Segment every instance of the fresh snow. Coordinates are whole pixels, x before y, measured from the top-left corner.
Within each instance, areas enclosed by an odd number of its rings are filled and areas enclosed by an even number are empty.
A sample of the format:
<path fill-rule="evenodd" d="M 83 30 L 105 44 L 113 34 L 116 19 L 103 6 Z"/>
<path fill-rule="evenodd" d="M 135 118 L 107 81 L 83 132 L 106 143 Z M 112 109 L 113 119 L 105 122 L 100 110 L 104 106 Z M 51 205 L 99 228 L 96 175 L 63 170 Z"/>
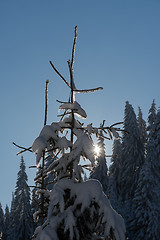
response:
<path fill-rule="evenodd" d="M 85 118 L 87 117 L 87 115 L 85 111 L 78 102 L 74 101 L 74 103 L 64 103 L 60 105 L 59 109 L 69 110 L 68 109 L 75 111 L 74 112 L 78 117 Z"/>
<path fill-rule="evenodd" d="M 109 236 L 110 230 L 113 229 L 116 239 L 117 240 L 125 240 L 125 227 L 123 219 L 120 215 L 113 210 L 108 199 L 102 190 L 101 184 L 96 180 L 89 180 L 85 182 L 77 183 L 65 178 L 58 181 L 54 186 L 52 191 L 50 195 L 50 203 L 48 211 L 48 216 L 46 221 L 43 226 L 37 229 L 36 233 L 37 235 L 36 240 L 51 240 L 55 239 L 59 240 L 56 233 L 57 228 L 60 223 L 64 220 L 64 231 L 69 230 L 70 238 L 72 240 L 73 238 L 77 222 L 77 219 L 88 207 L 91 211 L 91 216 L 94 216 L 94 213 L 92 212 L 92 208 L 90 208 L 91 203 L 96 202 L 99 207 L 99 213 L 100 219 L 97 223 L 97 227 L 103 225 L 104 225 L 104 237 Z M 75 199 L 72 204 L 66 208 L 64 197 L 65 197 L 65 191 L 68 189 L 70 192 L 70 199 L 74 198 Z M 57 212 L 57 205 L 59 205 L 60 213 Z M 80 211 L 76 211 L 78 205 L 80 207 Z"/>
<path fill-rule="evenodd" d="M 50 125 L 45 125 L 42 129 L 40 133 L 39 137 L 36 138 L 32 145 L 32 151 L 35 153 L 37 153 L 36 162 L 37 166 L 39 163 L 40 159 L 42 155 L 42 153 L 45 149 L 46 148 L 50 149 L 49 141 L 51 138 L 56 141 L 57 141 L 59 137 L 58 138 L 57 132 L 58 130 L 62 130 L 61 129 L 58 123 L 54 123 L 54 122 Z"/>

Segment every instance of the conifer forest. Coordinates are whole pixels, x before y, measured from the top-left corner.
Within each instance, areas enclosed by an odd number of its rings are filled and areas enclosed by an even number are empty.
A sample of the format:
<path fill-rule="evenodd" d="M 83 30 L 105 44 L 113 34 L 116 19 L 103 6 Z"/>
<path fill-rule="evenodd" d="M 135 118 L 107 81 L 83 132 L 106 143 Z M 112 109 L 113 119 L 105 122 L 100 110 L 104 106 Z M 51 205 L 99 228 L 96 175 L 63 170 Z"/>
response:
<path fill-rule="evenodd" d="M 87 123 L 87 113 L 76 99 L 76 95 L 92 94 L 97 91 L 103 91 L 102 87 L 98 87 L 87 89 L 82 85 L 80 90 L 76 86 L 76 79 L 74 79 L 74 66 L 77 38 L 77 25 L 74 30 L 74 34 L 71 59 L 67 61 L 69 72 L 69 81 L 64 77 L 50 60 L 49 64 L 53 71 L 70 91 L 70 95 L 66 101 L 58 99 L 60 113 L 57 122 L 47 123 L 48 107 L 48 96 L 49 80 L 46 81 L 45 90 L 45 101 L 44 124 L 39 134 L 30 147 L 21 146 L 14 143 L 16 149 L 20 150 L 18 153 L 21 157 L 15 190 L 12 194 L 12 198 L 11 205 L 3 209 L 0 203 L 0 239 L 5 240 L 118 240 L 160 240 L 160 177 L 160 111 L 156 106 L 155 99 L 148 108 L 148 119 L 143 119 L 143 113 L 139 106 L 137 115 L 134 109 L 130 102 L 126 101 L 124 108 L 124 117 L 121 122 L 116 122 L 109 126 L 104 118 L 98 126 L 93 126 L 92 123 Z M 25 160 L 26 162 L 25 151 L 32 151 L 35 155 L 35 165 L 30 167 L 36 168 L 36 175 L 34 179 L 35 186 L 28 186 L 28 177 L 26 173 Z M 105 145 L 106 141 L 113 141 L 112 155 L 108 156 Z M 106 160 L 110 156 L 110 164 L 108 165 Z M 85 123 L 81 122 L 82 118 Z"/>

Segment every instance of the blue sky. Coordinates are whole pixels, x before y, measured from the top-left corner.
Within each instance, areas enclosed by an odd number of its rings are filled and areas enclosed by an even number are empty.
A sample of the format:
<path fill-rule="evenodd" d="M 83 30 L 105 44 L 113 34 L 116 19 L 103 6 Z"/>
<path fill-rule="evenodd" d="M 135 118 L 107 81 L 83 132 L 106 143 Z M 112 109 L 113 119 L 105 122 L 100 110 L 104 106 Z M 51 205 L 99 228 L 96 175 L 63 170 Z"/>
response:
<path fill-rule="evenodd" d="M 86 111 L 88 115 L 86 122 L 98 126 L 105 118 L 108 125 L 123 120 L 124 106 L 127 99 L 132 105 L 137 113 L 138 106 L 141 107 L 145 120 L 154 97 L 158 107 L 160 103 L 159 95 L 160 83 L 160 0 L 122 0 L 78 1 L 30 0 L 26 1 L 20 0 L 0 0 L 0 29 L 1 33 L 0 42 L 0 107 L 1 111 L 0 126 L 1 165 L 0 170 L 0 201 L 4 207 L 6 203 L 10 205 L 12 191 L 14 191 L 21 158 L 16 156 L 17 149 L 12 145 L 13 141 L 23 146 L 29 147 L 38 135 L 43 125 L 44 117 L 44 90 L 46 78 L 50 80 L 49 91 L 48 124 L 57 120 L 58 106 L 56 99 L 64 101 L 68 99 L 69 91 L 58 76 L 54 72 L 49 64 L 50 59 L 62 74 L 69 80 L 67 61 L 71 56 L 74 32 L 74 26 L 78 24 L 78 34 L 74 70 L 74 75 L 77 88 L 89 88 L 101 86 L 105 89 L 96 93 L 76 95 L 78 101 Z M 26 152 L 24 159 L 26 163 L 29 180 L 29 184 L 33 185 L 34 170 L 27 167 L 35 164 L 35 155 Z"/>

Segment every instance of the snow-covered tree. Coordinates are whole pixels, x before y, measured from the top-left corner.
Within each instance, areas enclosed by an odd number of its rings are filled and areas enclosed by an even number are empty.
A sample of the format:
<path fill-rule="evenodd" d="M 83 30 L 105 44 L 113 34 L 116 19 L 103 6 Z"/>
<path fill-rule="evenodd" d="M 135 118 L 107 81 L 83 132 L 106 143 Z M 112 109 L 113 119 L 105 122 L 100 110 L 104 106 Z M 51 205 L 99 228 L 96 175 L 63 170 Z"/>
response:
<path fill-rule="evenodd" d="M 15 235 L 12 239 L 19 240 L 26 240 L 30 239 L 30 238 L 33 233 L 33 221 L 31 213 L 30 196 L 30 190 L 27 183 L 28 179 L 25 169 L 25 164 L 22 156 L 21 158 L 20 169 L 17 175 L 17 179 L 16 186 L 14 202 L 14 208 L 13 213 L 14 211 L 14 216 L 12 217 L 16 218 L 16 223 L 14 227 Z"/>
<path fill-rule="evenodd" d="M 106 161 L 106 156 L 105 158 L 106 153 L 105 152 L 105 148 L 104 139 L 102 135 L 102 129 L 98 138 L 98 139 L 96 147 L 96 151 L 95 152 L 97 156 L 96 157 L 96 166 L 90 176 L 91 179 L 95 179 L 99 180 L 102 185 L 103 190 L 106 194 L 108 190 L 108 180 L 109 182 L 108 175 L 108 169 Z"/>
<path fill-rule="evenodd" d="M 148 132 L 147 147 L 147 151 L 146 160 L 147 162 L 151 162 L 152 166 L 152 170 L 154 175 L 158 177 L 159 177 L 159 172 L 157 168 L 157 153 L 155 140 L 156 138 L 156 117 L 157 119 L 156 108 L 155 102 L 153 99 L 153 102 L 149 111 L 148 122 L 148 128 L 147 126 Z M 158 121 L 157 122 L 158 124 Z"/>
<path fill-rule="evenodd" d="M 144 163 L 144 151 L 143 144 L 141 140 L 140 133 L 135 113 L 133 108 L 131 104 L 127 101 L 125 106 L 124 119 L 124 131 L 125 129 L 122 139 L 122 152 L 121 157 L 122 157 L 120 170 L 119 183 L 120 194 L 122 207 L 120 211 L 125 220 L 127 232 L 127 235 L 130 236 L 130 223 L 134 217 L 133 200 L 135 192 L 138 182 L 140 170 Z"/>
<path fill-rule="evenodd" d="M 3 240 L 7 240 L 9 235 L 9 231 L 10 221 L 10 216 L 9 209 L 8 205 L 6 205 L 4 217 L 4 226 L 5 230 L 3 236 Z"/>
<path fill-rule="evenodd" d="M 122 142 L 122 162 L 121 168 L 120 179 L 121 183 L 120 183 L 122 198 L 124 200 L 128 199 L 132 199 L 134 197 L 134 193 L 137 185 L 140 170 L 144 162 L 144 152 L 143 145 L 141 139 L 137 121 L 135 113 L 133 107 L 127 100 L 125 108 L 124 121 L 124 129 L 125 131 L 123 135 Z"/>
<path fill-rule="evenodd" d="M 158 138 L 160 131 L 160 115 L 158 112 L 156 115 L 156 107 L 154 99 L 149 111 L 148 124 L 148 133 L 147 148 L 147 152 L 145 162 L 140 172 L 138 184 L 136 189 L 133 203 L 134 209 L 134 214 L 135 218 L 132 220 L 131 227 L 131 234 L 133 239 L 158 240 L 160 235 L 160 226 L 159 222 L 160 218 L 159 199 L 160 195 L 159 194 L 160 166 L 158 156 L 159 158 L 160 151 L 158 154 L 158 150 L 160 141 Z"/>
<path fill-rule="evenodd" d="M 147 130 L 149 131 L 149 135 L 151 133 L 152 135 L 152 131 L 155 131 L 153 129 L 155 128 L 153 127 L 155 123 L 156 119 L 156 106 L 154 98 L 153 101 L 150 109 L 149 109 L 148 124 Z"/>
<path fill-rule="evenodd" d="M 4 214 L 1 203 L 0 204 L 0 233 L 2 236 L 2 240 L 3 238 L 3 234 L 5 230 L 4 219 Z"/>
<path fill-rule="evenodd" d="M 160 109 L 158 109 L 158 110 L 155 123 L 155 145 L 156 155 L 155 164 L 157 169 L 157 173 L 159 178 L 159 183 L 160 181 Z"/>
<path fill-rule="evenodd" d="M 15 197 L 13 192 L 12 194 L 11 208 L 10 211 L 9 224 L 9 228 L 7 234 L 7 240 L 15 240 L 15 229 L 17 222 L 17 216 L 15 214 Z"/>
<path fill-rule="evenodd" d="M 158 195 L 157 202 L 156 202 L 158 206 L 159 216 L 159 223 L 160 221 L 160 200 L 159 202 L 160 196 L 160 109 L 158 109 L 158 110 L 155 123 L 155 148 L 156 154 L 154 164 L 155 170 L 154 172 L 156 180 L 157 178 L 157 183 L 156 190 L 158 193 Z M 159 230 L 160 228 L 160 223 L 159 225 Z M 160 235 L 160 230 L 159 233 Z"/>
<path fill-rule="evenodd" d="M 158 218 L 159 214 L 158 209 L 158 195 L 156 190 L 157 186 L 157 181 L 154 175 L 154 172 L 153 163 L 149 161 L 147 158 L 140 172 L 140 174 L 138 184 L 135 192 L 135 196 L 133 201 L 134 217 L 131 222 L 130 227 L 131 232 L 130 233 L 131 239 L 146 240 L 158 240 L 159 238 L 159 223 Z"/>
<path fill-rule="evenodd" d="M 113 147 L 112 152 L 113 152 L 111 160 L 111 164 L 109 170 L 109 198 L 111 202 L 111 203 L 116 210 L 117 211 L 119 212 L 120 204 L 121 199 L 120 198 L 121 195 L 120 190 L 120 176 L 121 166 L 122 156 L 121 158 L 122 145 L 120 139 L 115 139 L 113 143 Z"/>
<path fill-rule="evenodd" d="M 84 166 L 81 164 L 81 157 L 88 161 L 87 167 L 93 168 L 95 164 L 95 156 L 94 147 L 92 139 L 92 134 L 98 134 L 99 128 L 94 127 L 90 124 L 84 127 L 75 116 L 86 119 L 87 115 L 85 111 L 75 99 L 75 93 L 92 92 L 102 88 L 98 88 L 89 90 L 79 90 L 77 89 L 73 80 L 73 67 L 75 50 L 75 46 L 77 35 L 77 28 L 75 28 L 75 35 L 72 53 L 72 59 L 68 63 L 70 74 L 70 82 L 69 84 L 50 61 L 50 63 L 53 68 L 63 80 L 70 89 L 71 93 L 69 102 L 61 102 L 59 109 L 64 110 L 64 112 L 60 121 L 51 123 L 50 125 L 44 125 L 39 135 L 33 143 L 32 148 L 33 152 L 36 153 L 36 162 L 38 167 L 45 159 L 45 153 L 49 152 L 57 157 L 40 175 L 36 177 L 36 181 L 42 180 L 45 175 L 52 172 L 56 177 L 56 181 L 51 192 L 47 190 L 43 189 L 40 190 L 44 200 L 45 196 L 50 196 L 50 200 L 47 217 L 42 226 L 38 227 L 35 233 L 36 240 L 77 240 L 112 239 L 121 240 L 125 239 L 125 229 L 124 222 L 121 216 L 114 211 L 111 206 L 108 199 L 102 190 L 101 184 L 96 180 L 91 179 L 84 182 L 82 176 Z M 109 131 L 110 134 L 116 134 L 116 129 L 113 127 L 103 127 L 100 128 L 103 132 Z M 70 130 L 70 134 L 66 133 Z"/>
<path fill-rule="evenodd" d="M 114 181 L 116 185 L 117 196 L 118 195 L 120 191 L 119 187 L 120 181 L 119 179 L 120 175 L 121 164 L 122 158 L 121 153 L 122 155 L 122 145 L 120 139 L 115 139 L 113 143 L 113 147 L 112 152 L 113 152 L 111 160 L 111 164 L 109 170 L 109 174 L 112 178 L 113 176 Z"/>
<path fill-rule="evenodd" d="M 140 133 L 141 140 L 143 144 L 144 148 L 144 152 L 146 152 L 147 137 L 147 135 L 146 122 L 143 118 L 143 115 L 140 107 L 138 107 L 138 119 L 137 117 L 138 125 Z"/>
<path fill-rule="evenodd" d="M 134 202 L 135 208 L 136 213 L 137 211 L 136 217 L 133 221 L 132 232 L 142 237 L 144 235 L 148 239 L 158 239 L 157 237 L 160 233 L 159 230 L 160 228 L 158 216 L 160 215 L 159 202 L 159 184 L 160 178 L 159 171 L 160 173 L 159 166 L 159 159 L 158 161 L 159 153 L 158 155 L 159 142 L 158 137 L 159 133 L 159 121 L 160 123 L 159 113 L 156 114 L 156 107 L 154 99 L 149 111 L 148 124 L 148 128 L 147 151 L 145 163 L 142 169 L 140 174 L 139 181 L 136 191 Z M 140 230 L 139 228 L 143 221 L 144 227 Z M 147 231 L 148 235 L 145 235 Z M 137 230 L 135 229 L 137 225 Z M 149 236 L 153 236 L 151 237 L 149 238 Z"/>

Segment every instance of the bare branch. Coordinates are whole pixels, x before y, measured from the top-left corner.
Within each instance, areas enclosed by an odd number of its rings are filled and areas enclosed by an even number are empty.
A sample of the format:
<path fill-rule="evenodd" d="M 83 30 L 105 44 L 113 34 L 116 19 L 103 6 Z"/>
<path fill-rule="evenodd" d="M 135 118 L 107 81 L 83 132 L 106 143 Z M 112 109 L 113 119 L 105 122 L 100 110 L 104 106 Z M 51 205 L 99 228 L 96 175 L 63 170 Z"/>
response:
<path fill-rule="evenodd" d="M 103 120 L 102 125 L 101 123 L 101 127 L 105 127 L 104 126 L 106 120 Z"/>
<path fill-rule="evenodd" d="M 65 79 L 59 72 L 55 67 L 51 61 L 49 61 L 50 64 L 55 71 L 61 78 L 66 84 L 69 88 L 71 88 L 70 85 Z"/>
<path fill-rule="evenodd" d="M 32 150 L 29 150 L 33 147 L 26 148 L 18 145 L 14 142 L 12 144 L 21 149 L 24 149 L 16 154 L 19 155 L 26 151 L 32 152 Z"/>
<path fill-rule="evenodd" d="M 111 141 L 112 137 L 110 130 L 107 128 L 107 132 L 105 129 L 101 129 L 105 132 L 103 133 L 109 134 L 110 138 L 109 138 Z M 104 137 L 104 136 L 103 135 L 103 137 Z"/>
<path fill-rule="evenodd" d="M 56 100 L 57 102 L 63 104 L 63 103 L 67 103 L 69 102 L 65 102 L 58 100 Z"/>
<path fill-rule="evenodd" d="M 76 90 L 76 88 L 73 77 L 73 68 L 72 70 L 70 60 L 67 61 L 68 65 L 70 74 L 70 80 L 71 94 L 71 102 L 73 102 L 73 94 L 74 96 L 73 91 Z"/>
<path fill-rule="evenodd" d="M 110 128 L 117 125 L 122 124 L 124 123 L 122 122 L 118 122 L 116 123 L 111 125 Z"/>
<path fill-rule="evenodd" d="M 97 134 L 97 135 L 105 139 L 110 140 L 112 139 L 98 133 Z M 107 132 L 103 130 L 107 135 L 108 133 Z"/>
<path fill-rule="evenodd" d="M 44 125 L 46 125 L 47 119 L 47 113 L 48 99 L 48 88 L 49 80 L 46 80 L 46 84 L 45 93 L 45 114 Z"/>
<path fill-rule="evenodd" d="M 75 53 L 75 49 L 77 37 L 77 26 L 75 26 L 75 34 L 73 46 L 72 51 L 72 55 L 71 66 L 72 72 L 73 70 L 74 59 Z"/>

